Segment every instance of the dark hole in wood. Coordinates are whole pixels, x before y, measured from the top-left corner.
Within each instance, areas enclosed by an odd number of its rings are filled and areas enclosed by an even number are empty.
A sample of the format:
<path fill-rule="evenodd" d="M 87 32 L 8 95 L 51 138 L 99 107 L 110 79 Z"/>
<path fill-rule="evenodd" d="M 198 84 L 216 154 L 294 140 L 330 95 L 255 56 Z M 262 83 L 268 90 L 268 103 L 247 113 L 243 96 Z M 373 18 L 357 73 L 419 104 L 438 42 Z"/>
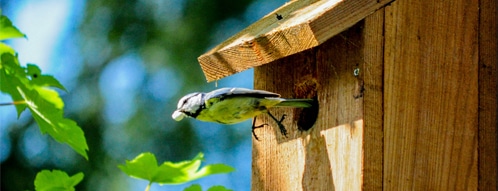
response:
<path fill-rule="evenodd" d="M 298 129 L 302 131 L 306 131 L 312 128 L 315 123 L 318 116 L 319 110 L 319 105 L 318 100 L 316 95 L 314 98 L 313 96 L 313 103 L 312 107 L 308 108 L 305 108 L 301 109 L 297 123 Z"/>

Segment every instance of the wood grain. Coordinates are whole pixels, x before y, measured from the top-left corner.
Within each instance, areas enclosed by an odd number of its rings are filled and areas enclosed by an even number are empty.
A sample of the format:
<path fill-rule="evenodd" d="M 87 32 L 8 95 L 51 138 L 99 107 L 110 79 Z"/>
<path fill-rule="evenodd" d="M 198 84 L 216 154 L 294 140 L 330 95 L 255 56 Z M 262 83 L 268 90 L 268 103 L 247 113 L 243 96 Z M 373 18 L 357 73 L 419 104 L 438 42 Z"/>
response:
<path fill-rule="evenodd" d="M 386 4 L 393 0 L 324 0 L 320 1 L 314 0 L 296 0 L 288 3 L 269 14 L 198 58 L 205 75 L 208 82 L 222 78 L 253 67 L 269 63 L 276 60 L 317 46 L 350 27 Z M 276 14 L 282 15 L 282 19 L 277 19 Z"/>
<path fill-rule="evenodd" d="M 382 190 L 383 188 L 384 136 L 383 118 L 384 118 L 383 92 L 384 88 L 383 80 L 384 76 L 384 53 L 384 9 L 380 9 L 373 14 L 365 18 L 365 24 L 363 33 L 363 44 L 362 48 L 364 61 L 363 62 L 360 73 L 364 81 L 364 89 L 363 118 L 364 122 L 363 157 L 363 163 L 362 167 L 363 177 L 363 181 L 362 190 Z"/>
<path fill-rule="evenodd" d="M 283 123 L 288 131 L 288 138 L 283 137 L 280 133 L 275 123 L 266 115 L 256 118 L 256 125 L 265 123 L 270 125 L 256 130 L 256 135 L 257 133 L 260 141 L 253 140 L 252 180 L 252 190 L 302 190 L 302 183 L 305 161 L 305 148 L 302 143 L 297 137 L 301 136 L 295 124 L 294 109 L 272 109 L 272 114 L 279 117 L 286 113 L 287 117 Z M 255 68 L 255 89 L 261 89 L 280 93 L 282 97 L 293 98 L 298 98 L 293 95 L 293 87 L 296 82 L 294 78 L 295 70 L 299 70 L 305 76 L 317 76 L 313 72 L 316 67 L 314 59 L 309 59 L 315 53 L 311 51 L 307 51 L 294 55 L 271 64 Z M 293 67 L 286 63 L 291 61 L 298 63 Z"/>
<path fill-rule="evenodd" d="M 274 114 L 280 116 L 287 113 L 288 118 L 283 122 L 290 134 L 287 138 L 281 136 L 272 120 L 265 116 L 257 119 L 256 124 L 268 123 L 272 126 L 255 130 L 261 141 L 253 141 L 253 163 L 252 190 L 310 190 L 361 190 L 362 184 L 363 141 L 364 131 L 362 116 L 363 112 L 363 97 L 355 97 L 361 78 L 355 77 L 353 71 L 363 65 L 362 52 L 357 44 L 361 44 L 362 34 L 362 22 L 356 26 L 333 38 L 316 48 L 293 55 L 260 67 L 255 68 L 255 88 L 267 90 L 280 93 L 284 97 L 307 97 L 301 93 L 296 93 L 296 88 L 302 88 L 302 84 L 314 84 L 313 81 L 318 82 L 316 92 L 320 107 L 318 118 L 313 128 L 307 131 L 298 131 L 296 124 L 295 109 L 285 109 L 271 110 Z"/>
<path fill-rule="evenodd" d="M 386 7 L 385 35 L 384 122 L 384 190 L 477 190 L 477 181 L 478 71 L 478 0 L 460 1 L 444 0 L 430 1 L 398 0 Z"/>
<path fill-rule="evenodd" d="M 498 57 L 497 38 L 497 0 L 480 0 L 479 32 L 479 143 L 479 161 L 478 165 L 479 177 L 479 190 L 498 190 L 498 167 L 498 161 L 497 154 L 498 150 L 497 119 L 497 112 L 498 108 L 497 97 L 498 93 L 497 88 L 497 83 L 498 79 L 497 70 Z"/>

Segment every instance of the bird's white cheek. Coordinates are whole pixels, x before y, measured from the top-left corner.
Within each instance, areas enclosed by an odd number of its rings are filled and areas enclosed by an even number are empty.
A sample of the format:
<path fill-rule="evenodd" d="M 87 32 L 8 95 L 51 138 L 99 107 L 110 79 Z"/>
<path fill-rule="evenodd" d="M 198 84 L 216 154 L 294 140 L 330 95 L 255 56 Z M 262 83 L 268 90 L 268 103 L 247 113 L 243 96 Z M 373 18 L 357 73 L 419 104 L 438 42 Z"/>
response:
<path fill-rule="evenodd" d="M 177 121 L 179 121 L 183 119 L 185 115 L 184 113 L 177 111 L 176 111 L 172 114 L 172 118 Z"/>

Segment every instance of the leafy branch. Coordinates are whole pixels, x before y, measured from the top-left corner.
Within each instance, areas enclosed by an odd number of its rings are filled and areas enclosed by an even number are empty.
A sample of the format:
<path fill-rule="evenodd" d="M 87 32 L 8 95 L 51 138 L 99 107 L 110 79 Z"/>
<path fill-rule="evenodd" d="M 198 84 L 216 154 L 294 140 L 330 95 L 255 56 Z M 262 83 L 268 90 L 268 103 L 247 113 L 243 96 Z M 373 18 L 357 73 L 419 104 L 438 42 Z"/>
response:
<path fill-rule="evenodd" d="M 149 191 L 152 183 L 157 183 L 161 185 L 166 184 L 181 184 L 210 175 L 224 173 L 228 173 L 234 171 L 234 168 L 223 164 L 216 164 L 208 165 L 200 169 L 199 168 L 203 159 L 203 154 L 199 153 L 194 159 L 175 163 L 167 161 L 159 165 L 154 154 L 146 152 L 139 155 L 134 159 L 130 161 L 126 161 L 126 164 L 117 166 L 130 177 L 147 180 L 149 181 L 149 183 L 145 190 Z M 217 187 L 212 191 L 219 191 L 226 190 L 224 187 Z M 192 188 L 191 191 L 197 191 L 197 188 Z"/>
<path fill-rule="evenodd" d="M 26 67 L 22 67 L 19 63 L 16 52 L 9 46 L 0 41 L 0 91 L 10 95 L 13 101 L 12 103 L 4 103 L 1 105 L 14 105 L 17 111 L 18 118 L 27 107 L 29 109 L 33 117 L 39 126 L 42 133 L 47 133 L 57 141 L 68 144 L 74 150 L 88 160 L 87 152 L 88 148 L 82 129 L 73 121 L 63 117 L 63 110 L 64 104 L 57 91 L 48 88 L 57 88 L 66 91 L 62 84 L 52 76 L 42 74 L 38 66 L 29 63 Z M 0 18 L 0 40 L 26 37 L 25 35 L 12 25 L 11 21 L 7 17 L 2 15 Z"/>

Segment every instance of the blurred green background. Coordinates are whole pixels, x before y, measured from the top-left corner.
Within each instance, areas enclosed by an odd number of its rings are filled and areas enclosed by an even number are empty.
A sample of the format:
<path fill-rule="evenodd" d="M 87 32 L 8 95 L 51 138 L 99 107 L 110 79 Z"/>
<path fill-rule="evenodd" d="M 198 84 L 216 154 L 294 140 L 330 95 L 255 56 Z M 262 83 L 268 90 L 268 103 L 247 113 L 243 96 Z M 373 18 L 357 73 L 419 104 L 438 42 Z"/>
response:
<path fill-rule="evenodd" d="M 201 122 L 190 119 L 177 122 L 170 118 L 179 98 L 188 93 L 198 91 L 208 91 L 221 87 L 240 87 L 253 88 L 252 69 L 220 80 L 217 87 L 212 83 L 206 83 L 205 78 L 197 61 L 197 57 L 224 40 L 284 4 L 284 0 L 135 0 L 0 0 L 0 6 L 3 14 L 10 18 L 17 27 L 27 35 L 27 39 L 17 39 L 6 42 L 17 50 L 22 64 L 33 63 L 38 64 L 44 73 L 54 75 L 69 91 L 60 93 L 65 102 L 65 116 L 76 121 L 84 131 L 89 147 L 89 162 L 78 155 L 67 146 L 56 142 L 50 136 L 42 135 L 28 111 L 24 112 L 18 120 L 13 106 L 0 107 L 0 141 L 1 191 L 34 190 L 33 182 L 37 172 L 43 169 L 61 169 L 72 175 L 80 171 L 85 173 L 85 179 L 77 186 L 77 190 L 144 190 L 148 182 L 128 177 L 116 167 L 143 152 L 153 152 L 160 161 L 179 161 L 193 158 L 199 152 L 205 152 L 205 164 L 224 163 L 236 168 L 235 172 L 224 175 L 217 175 L 192 182 L 201 184 L 204 190 L 213 185 L 221 185 L 234 190 L 250 190 L 251 164 L 251 136 L 250 121 L 230 126 Z M 188 185 L 162 186 L 154 185 L 151 190 L 183 190 Z M 12 101 L 7 95 L 0 93 L 0 103 Z"/>

